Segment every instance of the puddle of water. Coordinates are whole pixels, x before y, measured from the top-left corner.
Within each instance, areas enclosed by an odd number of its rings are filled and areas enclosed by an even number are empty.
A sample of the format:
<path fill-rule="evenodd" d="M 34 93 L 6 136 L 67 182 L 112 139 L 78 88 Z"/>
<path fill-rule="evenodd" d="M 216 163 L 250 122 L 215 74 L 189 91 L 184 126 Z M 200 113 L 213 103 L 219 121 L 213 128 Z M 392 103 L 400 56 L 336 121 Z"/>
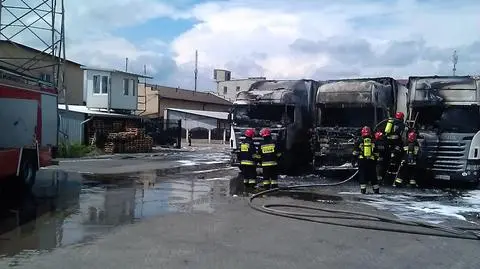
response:
<path fill-rule="evenodd" d="M 229 192 L 229 182 L 218 176 L 205 179 L 199 179 L 190 175 L 172 176 L 159 180 L 156 172 L 144 173 L 140 175 L 117 177 L 118 185 L 109 180 L 107 184 L 91 180 L 84 182 L 82 176 L 74 173 L 64 173 L 52 170 L 45 170 L 38 174 L 37 182 L 32 194 L 10 200 L 0 208 L 0 257 L 22 257 L 31 252 L 37 253 L 68 245 L 88 242 L 118 226 L 134 223 L 150 217 L 176 212 L 213 212 L 214 208 L 213 200 L 218 196 L 226 196 Z"/>

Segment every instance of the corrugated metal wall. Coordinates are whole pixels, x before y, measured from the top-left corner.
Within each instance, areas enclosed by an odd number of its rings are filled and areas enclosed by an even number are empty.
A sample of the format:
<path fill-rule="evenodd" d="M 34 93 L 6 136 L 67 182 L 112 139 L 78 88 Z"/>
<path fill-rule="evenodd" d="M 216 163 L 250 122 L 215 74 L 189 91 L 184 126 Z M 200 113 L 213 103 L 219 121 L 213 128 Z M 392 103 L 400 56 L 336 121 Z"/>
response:
<path fill-rule="evenodd" d="M 86 119 L 85 114 L 69 111 L 68 112 L 64 110 L 59 110 L 60 121 L 59 132 L 59 142 L 79 143 L 83 143 L 84 131 L 83 127 L 81 123 Z"/>

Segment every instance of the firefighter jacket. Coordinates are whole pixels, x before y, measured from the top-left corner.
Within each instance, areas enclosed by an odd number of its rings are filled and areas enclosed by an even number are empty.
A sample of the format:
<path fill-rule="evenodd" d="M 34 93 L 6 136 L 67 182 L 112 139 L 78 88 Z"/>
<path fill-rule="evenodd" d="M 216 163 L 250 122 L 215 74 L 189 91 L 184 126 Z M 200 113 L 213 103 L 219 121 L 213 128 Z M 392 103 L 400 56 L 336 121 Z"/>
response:
<path fill-rule="evenodd" d="M 381 139 L 377 140 L 375 140 L 376 151 L 377 151 L 379 156 L 379 160 L 385 158 L 386 154 L 388 151 L 388 146 L 387 141 L 383 136 Z"/>
<path fill-rule="evenodd" d="M 240 145 L 240 150 L 239 155 L 240 165 L 255 165 L 254 155 L 256 154 L 255 150 L 255 146 L 252 139 L 250 138 L 246 138 Z"/>
<path fill-rule="evenodd" d="M 373 138 L 371 137 L 362 137 L 355 142 L 354 146 L 353 155 L 359 159 L 376 160 L 378 159 L 379 155 Z"/>
<path fill-rule="evenodd" d="M 269 166 L 275 166 L 278 164 L 278 160 L 281 155 L 280 148 L 278 144 L 274 142 L 271 138 L 267 138 L 262 142 L 260 147 L 261 165 L 262 167 Z"/>
<path fill-rule="evenodd" d="M 384 134 L 388 141 L 389 140 L 401 140 L 401 137 L 404 131 L 406 126 L 404 122 L 400 120 L 393 118 L 389 118 L 386 123 L 384 130 Z"/>
<path fill-rule="evenodd" d="M 420 151 L 420 146 L 417 140 L 413 142 L 409 142 L 405 145 L 403 149 L 404 151 L 403 161 L 408 165 L 416 165 Z"/>

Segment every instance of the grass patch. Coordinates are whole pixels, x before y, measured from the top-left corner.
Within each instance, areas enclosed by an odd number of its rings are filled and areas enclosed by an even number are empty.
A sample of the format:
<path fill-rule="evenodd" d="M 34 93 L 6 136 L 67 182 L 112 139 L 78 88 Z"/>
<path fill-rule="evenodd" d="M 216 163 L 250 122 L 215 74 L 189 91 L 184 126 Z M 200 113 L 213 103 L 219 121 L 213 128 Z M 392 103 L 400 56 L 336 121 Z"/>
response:
<path fill-rule="evenodd" d="M 93 146 L 80 144 L 78 143 L 70 144 L 64 143 L 60 143 L 58 149 L 58 155 L 56 155 L 60 158 L 75 158 L 87 156 L 91 155 L 96 152 L 96 148 Z"/>

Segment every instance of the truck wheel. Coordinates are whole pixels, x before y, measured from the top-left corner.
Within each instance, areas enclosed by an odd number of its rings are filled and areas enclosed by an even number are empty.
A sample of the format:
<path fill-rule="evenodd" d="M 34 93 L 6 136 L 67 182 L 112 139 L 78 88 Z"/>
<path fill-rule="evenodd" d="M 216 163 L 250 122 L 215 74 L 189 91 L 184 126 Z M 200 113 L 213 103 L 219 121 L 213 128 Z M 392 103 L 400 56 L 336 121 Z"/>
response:
<path fill-rule="evenodd" d="M 31 157 L 27 155 L 23 157 L 22 157 L 19 174 L 18 178 L 19 182 L 22 186 L 28 190 L 32 188 L 35 183 L 36 179 L 36 167 L 35 163 Z"/>

